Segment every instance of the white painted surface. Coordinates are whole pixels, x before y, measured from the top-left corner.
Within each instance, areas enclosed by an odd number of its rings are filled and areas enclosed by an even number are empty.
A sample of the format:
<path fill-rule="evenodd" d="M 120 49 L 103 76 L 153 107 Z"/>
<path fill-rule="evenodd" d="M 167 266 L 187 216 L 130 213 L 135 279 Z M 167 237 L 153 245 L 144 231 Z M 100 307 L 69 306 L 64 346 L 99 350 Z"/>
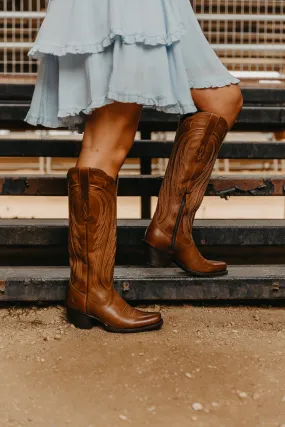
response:
<path fill-rule="evenodd" d="M 206 197 L 196 217 L 198 219 L 281 219 L 285 218 L 285 199 L 282 197 L 233 197 L 228 201 L 215 197 Z M 68 212 L 67 201 L 67 197 L 37 197 L 1 196 L 0 213 L 0 218 L 67 218 Z M 118 218 L 140 218 L 140 197 L 119 197 L 118 206 Z M 157 198 L 152 197 L 152 212 L 154 212 Z"/>

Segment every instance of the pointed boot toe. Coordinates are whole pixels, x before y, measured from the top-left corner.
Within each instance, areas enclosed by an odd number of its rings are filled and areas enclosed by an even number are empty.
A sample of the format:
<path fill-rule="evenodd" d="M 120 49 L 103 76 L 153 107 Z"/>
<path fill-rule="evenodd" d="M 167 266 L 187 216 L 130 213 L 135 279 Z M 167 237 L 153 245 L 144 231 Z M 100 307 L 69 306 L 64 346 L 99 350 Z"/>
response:
<path fill-rule="evenodd" d="M 144 312 L 143 321 L 146 324 L 155 324 L 159 323 L 162 319 L 161 313 L 157 312 Z"/>
<path fill-rule="evenodd" d="M 226 263 L 222 261 L 210 261 L 212 264 L 213 268 L 213 272 L 218 273 L 225 274 L 229 273 L 228 272 L 227 266 L 228 267 Z"/>
<path fill-rule="evenodd" d="M 210 261 L 215 267 L 218 270 L 227 270 L 227 263 L 226 263 L 222 261 Z"/>
<path fill-rule="evenodd" d="M 141 312 L 143 313 L 142 317 L 138 320 L 137 324 L 140 329 L 148 330 L 152 330 L 159 329 L 163 324 L 163 320 L 161 314 L 157 312 L 158 313 L 152 312 Z"/>
<path fill-rule="evenodd" d="M 119 333 L 130 333 L 145 332 L 150 331 L 157 330 L 161 328 L 163 324 L 163 320 L 160 313 L 149 313 L 138 310 L 135 310 L 136 314 L 128 323 L 128 325 L 123 327 L 117 326 L 116 327 L 108 325 L 105 325 L 105 329 L 110 332 Z"/>

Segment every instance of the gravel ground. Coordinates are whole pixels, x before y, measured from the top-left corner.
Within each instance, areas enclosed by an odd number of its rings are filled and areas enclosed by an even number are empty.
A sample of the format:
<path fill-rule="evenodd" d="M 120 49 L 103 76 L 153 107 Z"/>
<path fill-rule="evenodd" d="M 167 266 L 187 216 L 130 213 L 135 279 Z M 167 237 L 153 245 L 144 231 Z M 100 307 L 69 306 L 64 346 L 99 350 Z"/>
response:
<path fill-rule="evenodd" d="M 285 427 L 285 318 L 283 308 L 229 307 L 204 307 L 188 306 L 156 306 L 164 315 L 165 325 L 161 331 L 134 335 L 120 335 L 107 333 L 98 328 L 91 331 L 80 331 L 67 324 L 63 307 L 35 308 L 0 308 L 0 334 L 0 427 L 30 426 L 35 427 L 116 427 L 125 426 L 184 427 L 194 426 L 209 427 L 216 426 L 223 427 L 248 426 Z"/>

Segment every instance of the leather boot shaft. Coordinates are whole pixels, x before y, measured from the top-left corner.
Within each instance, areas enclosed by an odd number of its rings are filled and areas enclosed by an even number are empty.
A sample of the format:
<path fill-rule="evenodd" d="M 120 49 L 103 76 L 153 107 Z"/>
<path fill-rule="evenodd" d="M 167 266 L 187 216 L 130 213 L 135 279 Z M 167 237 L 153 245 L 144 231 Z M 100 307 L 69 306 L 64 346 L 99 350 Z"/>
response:
<path fill-rule="evenodd" d="M 217 157 L 220 148 L 228 129 L 226 121 L 221 117 L 211 113 L 198 113 L 186 119 L 179 125 L 174 145 L 159 194 L 157 206 L 153 221 L 156 223 L 160 230 L 172 239 L 178 213 L 185 194 L 187 192 L 187 200 L 186 207 L 188 216 L 193 217 L 201 204 Z M 151 228 L 146 238 L 151 239 Z"/>
<path fill-rule="evenodd" d="M 160 313 L 152 313 L 140 311 L 128 305 L 115 290 L 113 282 L 117 235 L 117 199 L 118 177 L 116 181 L 102 170 L 93 168 L 75 168 L 70 169 L 68 173 L 69 217 L 69 237 L 68 244 L 70 264 L 70 280 L 66 303 L 70 320 L 77 326 L 86 329 L 90 328 L 97 322 L 107 330 L 114 332 L 141 332 L 160 328 L 163 322 Z"/>
<path fill-rule="evenodd" d="M 193 147 L 195 151 L 193 154 L 193 162 L 189 161 L 185 170 L 186 180 L 186 185 L 184 189 L 185 199 L 185 205 L 182 217 L 179 222 L 176 239 L 179 244 L 187 244 L 192 237 L 192 229 L 195 216 L 203 201 L 220 148 L 228 131 L 228 126 L 226 121 L 221 117 L 213 114 L 199 113 L 193 117 L 188 122 L 182 123 L 178 137 L 185 139 L 186 134 L 191 142 L 189 145 L 193 145 L 189 152 L 186 147 L 186 156 L 190 161 Z"/>
<path fill-rule="evenodd" d="M 70 264 L 71 268 L 70 285 L 68 296 L 68 305 L 77 307 L 80 303 L 80 309 L 84 312 L 88 312 L 88 298 L 98 303 L 108 303 L 112 294 L 114 268 L 116 248 L 116 203 L 117 185 L 114 179 L 98 169 L 82 168 L 71 168 L 68 172 L 69 218 L 69 235 L 68 241 Z"/>
<path fill-rule="evenodd" d="M 192 237 L 192 228 L 195 215 L 201 204 L 222 143 L 228 131 L 227 121 L 214 113 L 198 113 L 185 119 L 180 123 L 173 148 L 159 194 L 157 206 L 153 219 L 145 234 L 145 242 L 153 248 L 163 251 L 173 256 L 173 260 L 179 262 L 178 258 L 183 259 L 183 266 L 186 262 L 192 266 L 188 270 L 204 273 L 210 273 L 212 269 L 216 270 L 218 263 L 211 263 L 203 258 L 196 247 Z M 219 263 L 218 268 L 226 269 L 224 263 Z"/>

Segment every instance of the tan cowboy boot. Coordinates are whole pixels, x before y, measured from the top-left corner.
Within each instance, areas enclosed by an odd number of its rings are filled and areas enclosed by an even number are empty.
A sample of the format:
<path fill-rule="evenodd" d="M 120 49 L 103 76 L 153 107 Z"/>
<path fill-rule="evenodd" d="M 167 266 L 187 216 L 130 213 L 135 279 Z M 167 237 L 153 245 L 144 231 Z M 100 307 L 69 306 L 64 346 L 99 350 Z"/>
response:
<path fill-rule="evenodd" d="M 160 328 L 163 322 L 160 313 L 143 312 L 133 308 L 124 301 L 114 289 L 113 280 L 116 247 L 117 225 L 116 216 L 117 184 L 115 180 L 100 169 L 90 168 L 81 168 L 73 167 L 68 172 L 69 214 L 69 252 L 71 273 L 66 303 L 68 316 L 71 322 L 78 328 L 89 329 L 98 324 L 108 331 L 113 332 L 142 332 Z"/>
<path fill-rule="evenodd" d="M 174 262 L 189 274 L 197 276 L 207 276 L 222 275 L 227 273 L 227 265 L 223 262 L 210 261 L 203 258 L 193 241 L 192 234 L 193 223 L 195 215 L 202 202 L 220 147 L 228 130 L 227 122 L 222 117 L 212 113 L 205 113 L 201 112 L 186 118 L 182 121 L 178 129 L 174 146 L 159 194 L 157 208 L 153 218 L 145 234 L 144 240 L 148 245 L 150 257 L 150 261 L 153 266 L 166 266 Z"/>

